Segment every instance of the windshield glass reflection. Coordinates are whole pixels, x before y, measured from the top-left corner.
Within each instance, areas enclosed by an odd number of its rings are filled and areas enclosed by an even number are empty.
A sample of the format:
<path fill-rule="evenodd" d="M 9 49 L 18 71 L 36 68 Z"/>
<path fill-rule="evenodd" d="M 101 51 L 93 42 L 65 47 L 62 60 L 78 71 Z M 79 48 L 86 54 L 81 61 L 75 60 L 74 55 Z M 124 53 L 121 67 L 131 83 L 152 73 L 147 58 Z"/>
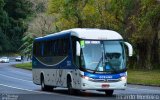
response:
<path fill-rule="evenodd" d="M 94 72 L 117 72 L 121 70 L 125 69 L 125 60 L 124 49 L 122 43 L 122 41 L 88 41 L 82 40 L 80 44 L 81 44 L 81 63 L 82 67 L 86 69 L 86 70 L 90 70 Z"/>

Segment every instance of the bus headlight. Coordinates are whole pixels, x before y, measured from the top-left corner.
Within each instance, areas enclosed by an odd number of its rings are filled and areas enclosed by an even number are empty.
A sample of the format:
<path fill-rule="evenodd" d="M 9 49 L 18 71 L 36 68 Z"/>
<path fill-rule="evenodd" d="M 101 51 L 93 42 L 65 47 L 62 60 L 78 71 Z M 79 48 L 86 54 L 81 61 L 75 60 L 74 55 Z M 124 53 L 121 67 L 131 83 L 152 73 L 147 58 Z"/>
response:
<path fill-rule="evenodd" d="M 126 76 L 122 76 L 124 77 L 121 77 L 121 81 L 126 81 L 127 77 L 126 79 Z"/>
<path fill-rule="evenodd" d="M 81 77 L 87 80 L 93 80 L 93 78 L 89 78 L 91 77 L 81 75 Z"/>
<path fill-rule="evenodd" d="M 91 79 L 90 78 L 86 76 L 82 77 L 87 80 Z"/>

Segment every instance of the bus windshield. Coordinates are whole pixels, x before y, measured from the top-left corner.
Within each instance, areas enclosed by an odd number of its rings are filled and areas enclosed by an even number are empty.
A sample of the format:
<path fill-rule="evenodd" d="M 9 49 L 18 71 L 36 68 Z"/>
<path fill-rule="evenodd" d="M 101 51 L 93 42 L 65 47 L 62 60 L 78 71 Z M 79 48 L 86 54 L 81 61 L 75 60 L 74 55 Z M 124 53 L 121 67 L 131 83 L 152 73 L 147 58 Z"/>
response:
<path fill-rule="evenodd" d="M 124 41 L 96 41 L 82 40 L 80 41 L 81 49 L 81 66 L 85 69 L 91 72 L 96 73 L 104 72 L 107 73 L 114 73 L 125 70 L 126 68 L 125 61 L 126 63 L 123 42 Z"/>

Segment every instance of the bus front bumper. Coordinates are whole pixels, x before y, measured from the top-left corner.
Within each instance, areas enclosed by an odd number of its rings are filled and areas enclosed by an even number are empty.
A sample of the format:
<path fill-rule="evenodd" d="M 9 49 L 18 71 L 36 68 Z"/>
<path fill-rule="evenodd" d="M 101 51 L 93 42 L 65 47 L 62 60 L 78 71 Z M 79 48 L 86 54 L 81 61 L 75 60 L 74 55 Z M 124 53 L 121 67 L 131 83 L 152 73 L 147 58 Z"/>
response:
<path fill-rule="evenodd" d="M 121 80 L 117 82 L 100 82 L 96 81 L 96 82 L 88 80 L 82 78 L 82 82 L 81 80 L 82 83 L 80 88 L 83 90 L 108 90 L 106 89 L 111 90 L 124 90 L 126 88 L 127 84 L 127 80 L 125 79 Z"/>

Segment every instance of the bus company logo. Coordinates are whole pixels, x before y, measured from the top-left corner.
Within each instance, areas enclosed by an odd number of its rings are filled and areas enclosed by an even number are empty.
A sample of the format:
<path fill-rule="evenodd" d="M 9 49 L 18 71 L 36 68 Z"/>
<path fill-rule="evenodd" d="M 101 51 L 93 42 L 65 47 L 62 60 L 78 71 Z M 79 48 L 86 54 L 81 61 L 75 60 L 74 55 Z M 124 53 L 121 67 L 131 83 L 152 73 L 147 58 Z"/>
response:
<path fill-rule="evenodd" d="M 71 61 L 67 61 L 67 66 L 71 66 Z"/>
<path fill-rule="evenodd" d="M 107 78 L 111 79 L 113 77 L 111 76 L 99 76 L 100 79 L 109 79 Z"/>

